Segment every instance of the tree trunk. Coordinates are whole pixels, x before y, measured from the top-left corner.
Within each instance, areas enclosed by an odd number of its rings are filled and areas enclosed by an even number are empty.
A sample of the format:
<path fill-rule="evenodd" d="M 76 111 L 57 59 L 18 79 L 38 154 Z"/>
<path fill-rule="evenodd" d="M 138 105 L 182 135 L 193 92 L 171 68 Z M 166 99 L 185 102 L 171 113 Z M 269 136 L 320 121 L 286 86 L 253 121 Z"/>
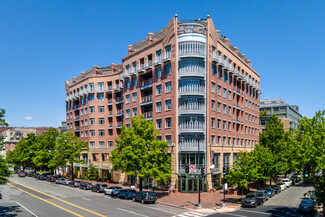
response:
<path fill-rule="evenodd" d="M 241 199 L 242 201 L 243 193 L 243 187 L 241 190 Z"/>
<path fill-rule="evenodd" d="M 142 191 L 143 188 L 142 181 L 143 180 L 141 176 L 139 181 L 139 183 L 140 181 L 139 186 L 140 191 Z"/>
<path fill-rule="evenodd" d="M 73 169 L 73 163 L 71 163 L 71 168 L 72 176 L 71 180 L 73 181 L 74 180 Z"/>
<path fill-rule="evenodd" d="M 272 179 L 271 177 L 270 179 L 269 182 L 270 180 L 270 184 L 271 186 Z"/>

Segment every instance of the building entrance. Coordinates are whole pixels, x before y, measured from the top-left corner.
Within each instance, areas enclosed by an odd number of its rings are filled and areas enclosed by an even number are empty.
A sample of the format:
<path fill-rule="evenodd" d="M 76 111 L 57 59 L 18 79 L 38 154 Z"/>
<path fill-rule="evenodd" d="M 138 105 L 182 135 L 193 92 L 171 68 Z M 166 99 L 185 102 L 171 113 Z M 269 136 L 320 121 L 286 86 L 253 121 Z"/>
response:
<path fill-rule="evenodd" d="M 180 192 L 193 193 L 198 192 L 199 186 L 199 175 L 191 175 L 185 174 L 183 175 L 179 175 L 179 188 Z M 201 181 L 201 185 L 200 188 L 201 192 L 207 191 L 206 190 L 206 176 L 203 176 L 200 181 Z"/>

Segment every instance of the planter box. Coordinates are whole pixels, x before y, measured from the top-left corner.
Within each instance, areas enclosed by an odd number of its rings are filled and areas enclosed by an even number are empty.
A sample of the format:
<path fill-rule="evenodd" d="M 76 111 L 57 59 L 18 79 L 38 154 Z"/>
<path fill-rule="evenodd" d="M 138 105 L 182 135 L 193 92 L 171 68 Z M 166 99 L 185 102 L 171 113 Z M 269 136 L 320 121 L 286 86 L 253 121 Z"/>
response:
<path fill-rule="evenodd" d="M 174 193 L 179 193 L 178 189 L 174 189 Z"/>

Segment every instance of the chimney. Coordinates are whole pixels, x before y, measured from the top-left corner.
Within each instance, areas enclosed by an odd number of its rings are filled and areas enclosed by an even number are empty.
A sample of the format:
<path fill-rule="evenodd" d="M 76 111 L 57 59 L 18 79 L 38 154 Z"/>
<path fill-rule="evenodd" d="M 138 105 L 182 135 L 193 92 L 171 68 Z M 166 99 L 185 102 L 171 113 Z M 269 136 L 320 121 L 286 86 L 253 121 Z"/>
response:
<path fill-rule="evenodd" d="M 132 45 L 128 45 L 128 54 L 131 54 L 132 52 Z"/>
<path fill-rule="evenodd" d="M 81 72 L 81 77 L 83 78 L 85 74 L 85 72 Z"/>
<path fill-rule="evenodd" d="M 148 42 L 151 42 L 152 41 L 152 37 L 153 33 L 148 33 Z"/>
<path fill-rule="evenodd" d="M 251 61 L 249 58 L 247 61 L 249 66 L 251 67 L 252 66 Z"/>
<path fill-rule="evenodd" d="M 238 56 L 238 48 L 236 47 L 234 47 L 235 52 Z"/>
<path fill-rule="evenodd" d="M 220 30 L 216 30 L 217 36 L 219 39 L 220 35 Z"/>
<path fill-rule="evenodd" d="M 226 44 L 228 48 L 230 46 L 229 39 L 227 38 L 225 38 Z"/>

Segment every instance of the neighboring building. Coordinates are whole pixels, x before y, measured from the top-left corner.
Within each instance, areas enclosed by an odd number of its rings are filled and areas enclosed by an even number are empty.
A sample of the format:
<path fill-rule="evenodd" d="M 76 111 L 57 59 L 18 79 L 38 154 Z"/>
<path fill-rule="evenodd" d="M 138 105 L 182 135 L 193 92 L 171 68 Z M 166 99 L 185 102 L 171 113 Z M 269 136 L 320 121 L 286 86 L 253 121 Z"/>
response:
<path fill-rule="evenodd" d="M 297 128 L 299 124 L 298 120 L 302 119 L 303 117 L 299 112 L 299 107 L 296 105 L 290 105 L 285 102 L 281 99 L 264 99 L 266 100 L 261 100 L 260 105 L 260 111 L 262 112 L 267 111 L 267 116 L 260 119 L 260 124 L 261 130 L 264 130 L 266 121 L 268 120 L 270 116 L 274 114 L 278 116 L 281 121 L 284 125 L 284 128 L 286 132 L 290 129 L 297 129 Z"/>
<path fill-rule="evenodd" d="M 28 137 L 26 136 L 30 133 L 32 133 L 36 135 L 40 135 L 44 133 L 46 133 L 49 128 L 50 127 L 4 127 L 0 129 L 1 135 L 4 139 L 5 146 L 3 151 L 1 151 L 1 155 L 6 156 L 7 151 L 12 150 L 13 150 L 21 138 Z"/>
<path fill-rule="evenodd" d="M 204 20 L 178 21 L 176 14 L 166 27 L 156 33 L 148 33 L 148 38 L 128 47 L 128 55 L 122 59 L 122 67 L 119 80 L 112 76 L 100 77 L 101 68 L 94 68 L 93 73 L 97 72 L 94 80 L 85 79 L 66 83 L 67 105 L 67 129 L 78 135 L 89 128 L 81 129 L 79 123 L 86 118 L 90 123 L 90 117 L 86 116 L 80 118 L 74 114 L 80 114 L 81 108 L 74 106 L 79 104 L 80 99 L 91 96 L 94 102 L 88 102 L 83 106 L 89 108 L 94 104 L 105 105 L 104 112 L 113 111 L 104 119 L 110 123 L 105 130 L 98 124 L 99 120 L 98 111 L 94 112 L 93 138 L 85 140 L 90 142 L 90 153 L 100 153 L 107 150 L 109 155 L 110 149 L 99 149 L 97 134 L 104 134 L 102 141 L 110 140 L 115 146 L 115 139 L 122 123 L 129 127 L 131 118 L 142 114 L 148 119 L 153 121 L 155 128 L 160 130 L 160 138 L 169 142 L 173 169 L 170 183 L 171 187 L 177 188 L 182 192 L 196 192 L 198 188 L 198 175 L 202 166 L 208 175 L 203 177 L 202 190 L 220 187 L 222 168 L 229 167 L 236 158 L 239 151 L 252 150 L 258 142 L 259 136 L 259 115 L 260 75 L 252 69 L 250 60 L 246 59 L 244 54 L 239 53 L 237 48 L 230 45 L 229 39 L 221 36 L 209 16 Z M 101 85 L 102 89 L 109 89 L 101 103 L 96 95 L 103 93 L 95 90 L 89 93 L 80 94 L 82 88 L 91 83 L 93 87 Z M 113 172 L 113 181 L 125 182 L 131 184 L 135 184 L 135 177 Z M 185 173 L 185 164 L 190 164 L 192 169 L 189 175 Z M 198 160 L 198 143 L 200 147 L 200 166 Z M 112 84 L 117 87 L 112 90 Z M 146 185 L 150 180 L 144 180 Z M 109 102 L 113 97 L 113 103 Z"/>
<path fill-rule="evenodd" d="M 61 127 L 59 127 L 60 131 L 62 132 L 66 132 L 66 121 L 62 121 L 61 123 Z"/>

